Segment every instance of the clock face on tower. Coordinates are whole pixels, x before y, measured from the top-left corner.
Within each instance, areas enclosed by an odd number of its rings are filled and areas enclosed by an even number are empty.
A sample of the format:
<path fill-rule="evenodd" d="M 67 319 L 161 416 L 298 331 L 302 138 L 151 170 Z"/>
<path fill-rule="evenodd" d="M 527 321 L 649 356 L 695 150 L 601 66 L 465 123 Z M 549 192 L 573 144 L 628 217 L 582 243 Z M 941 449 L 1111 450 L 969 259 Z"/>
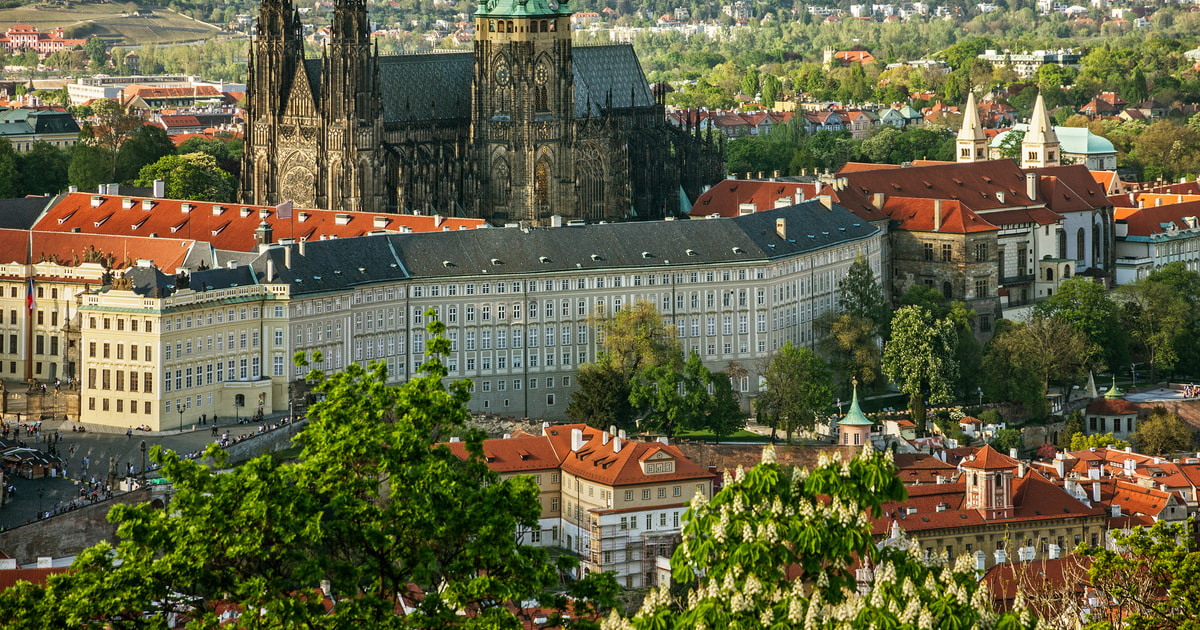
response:
<path fill-rule="evenodd" d="M 495 78 L 497 83 L 503 86 L 508 84 L 511 78 L 510 71 L 506 63 L 501 62 L 497 66 L 495 72 Z"/>

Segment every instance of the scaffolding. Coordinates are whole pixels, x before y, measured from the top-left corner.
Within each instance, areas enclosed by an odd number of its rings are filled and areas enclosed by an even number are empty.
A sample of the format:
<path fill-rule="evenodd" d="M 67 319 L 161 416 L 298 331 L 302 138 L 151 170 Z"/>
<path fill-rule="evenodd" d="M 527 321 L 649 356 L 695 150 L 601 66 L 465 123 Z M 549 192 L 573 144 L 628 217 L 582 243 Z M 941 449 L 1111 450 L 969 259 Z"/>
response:
<path fill-rule="evenodd" d="M 627 586 L 636 587 L 656 586 L 658 581 L 656 559 L 661 556 L 669 559 L 681 539 L 679 529 L 659 530 L 635 530 L 615 525 L 602 525 L 593 520 L 587 558 L 591 567 L 588 571 L 615 571 L 619 579 L 624 578 Z M 629 581 L 629 576 L 639 576 L 635 584 Z"/>

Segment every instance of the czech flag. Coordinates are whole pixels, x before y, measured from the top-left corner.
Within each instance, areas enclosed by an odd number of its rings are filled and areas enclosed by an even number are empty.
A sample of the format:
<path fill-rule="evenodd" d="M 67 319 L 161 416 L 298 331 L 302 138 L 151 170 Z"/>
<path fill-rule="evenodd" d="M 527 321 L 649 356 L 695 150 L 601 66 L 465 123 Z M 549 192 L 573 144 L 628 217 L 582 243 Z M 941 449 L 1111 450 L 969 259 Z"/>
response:
<path fill-rule="evenodd" d="M 33 311 L 35 302 L 34 297 L 34 284 L 31 276 L 28 281 L 27 293 L 27 297 L 26 301 L 28 310 L 31 312 Z"/>

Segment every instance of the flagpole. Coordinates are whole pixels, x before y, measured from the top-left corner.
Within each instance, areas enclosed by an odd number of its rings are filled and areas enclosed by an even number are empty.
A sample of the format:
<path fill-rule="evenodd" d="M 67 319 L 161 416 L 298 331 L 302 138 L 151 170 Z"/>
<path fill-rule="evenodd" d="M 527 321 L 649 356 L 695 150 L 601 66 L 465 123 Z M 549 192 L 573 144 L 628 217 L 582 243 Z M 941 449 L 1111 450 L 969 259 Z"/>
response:
<path fill-rule="evenodd" d="M 34 285 L 34 269 L 32 259 L 32 238 L 33 230 L 30 228 L 27 249 L 27 280 L 25 354 L 25 380 L 28 385 L 33 379 L 33 329 L 35 321 L 33 313 L 35 308 Z"/>

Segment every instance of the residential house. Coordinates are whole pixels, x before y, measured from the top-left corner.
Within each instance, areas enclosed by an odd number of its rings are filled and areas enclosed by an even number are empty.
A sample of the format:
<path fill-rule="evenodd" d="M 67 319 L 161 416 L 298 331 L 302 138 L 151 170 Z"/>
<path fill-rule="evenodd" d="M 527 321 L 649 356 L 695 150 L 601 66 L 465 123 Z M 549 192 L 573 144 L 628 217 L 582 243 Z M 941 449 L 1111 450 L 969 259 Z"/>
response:
<path fill-rule="evenodd" d="M 505 476 L 530 475 L 541 490 L 542 513 L 538 530 L 520 533 L 524 544 L 561 547 L 580 556 L 582 573 L 613 572 L 618 582 L 631 589 L 657 585 L 657 565 L 661 558 L 670 558 L 681 539 L 682 517 L 694 495 L 706 500 L 712 496 L 714 475 L 689 460 L 680 450 L 663 439 L 653 442 L 628 441 L 622 432 L 615 434 L 579 424 L 544 425 L 541 436 L 520 434 L 484 441 L 484 454 L 489 467 Z M 460 442 L 448 445 L 457 456 L 467 456 Z"/>
<path fill-rule="evenodd" d="M 58 106 L 45 106 L 33 108 L 0 108 L 0 137 L 7 139 L 15 151 L 22 153 L 29 151 L 36 142 L 45 142 L 53 147 L 62 148 L 73 146 L 78 141 L 80 129 L 79 125 L 70 113 Z"/>
<path fill-rule="evenodd" d="M 1172 203 L 1162 196 L 1149 197 L 1150 206 L 1117 209 L 1115 216 L 1116 260 L 1117 284 L 1129 283 L 1148 276 L 1150 272 L 1172 262 L 1182 262 L 1189 270 L 1200 271 L 1200 201 L 1186 201 L 1179 203 Z"/>
<path fill-rule="evenodd" d="M 40 59 L 44 59 L 54 53 L 84 45 L 87 40 L 79 38 L 65 38 L 63 27 L 58 27 L 49 32 L 41 32 L 35 27 L 28 24 L 17 24 L 8 28 L 6 32 L 0 36 L 0 45 L 10 54 L 16 54 L 29 50 L 35 51 Z"/>

